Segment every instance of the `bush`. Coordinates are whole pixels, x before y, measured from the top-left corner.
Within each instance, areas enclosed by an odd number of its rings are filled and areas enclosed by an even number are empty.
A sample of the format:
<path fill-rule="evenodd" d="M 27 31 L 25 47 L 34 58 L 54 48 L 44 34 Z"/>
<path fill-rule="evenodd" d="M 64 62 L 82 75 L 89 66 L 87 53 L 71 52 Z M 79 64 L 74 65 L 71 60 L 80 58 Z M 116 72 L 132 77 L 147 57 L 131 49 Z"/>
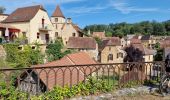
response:
<path fill-rule="evenodd" d="M 28 94 L 17 90 L 16 89 L 14 86 L 13 87 L 11 83 L 10 87 L 5 83 L 4 82 L 0 82 L 0 99 L 3 100 L 20 100 L 18 99 L 23 100 L 27 100 L 28 96 Z"/>
<path fill-rule="evenodd" d="M 19 44 L 15 43 L 11 44 L 4 44 L 5 50 L 7 54 L 7 58 L 6 56 L 7 62 L 8 62 L 13 64 L 15 68 L 16 67 L 30 67 L 28 66 L 33 65 L 43 63 L 43 55 L 41 53 L 38 45 L 35 45 L 38 47 L 36 47 L 37 49 L 36 50 L 32 50 L 31 46 L 30 45 L 26 45 L 24 46 L 24 50 L 19 50 L 18 48 Z"/>
<path fill-rule="evenodd" d="M 36 96 L 32 97 L 32 100 L 60 100 L 73 97 L 77 95 L 83 95 L 83 96 L 87 95 L 94 94 L 102 92 L 108 92 L 112 90 L 112 86 L 107 84 L 106 81 L 100 80 L 101 79 L 92 78 L 88 78 L 87 82 L 82 82 L 77 85 L 72 86 L 72 88 L 71 88 L 68 86 L 66 86 L 63 88 L 59 86 L 57 86 L 52 90 L 48 92 L 37 97 Z"/>

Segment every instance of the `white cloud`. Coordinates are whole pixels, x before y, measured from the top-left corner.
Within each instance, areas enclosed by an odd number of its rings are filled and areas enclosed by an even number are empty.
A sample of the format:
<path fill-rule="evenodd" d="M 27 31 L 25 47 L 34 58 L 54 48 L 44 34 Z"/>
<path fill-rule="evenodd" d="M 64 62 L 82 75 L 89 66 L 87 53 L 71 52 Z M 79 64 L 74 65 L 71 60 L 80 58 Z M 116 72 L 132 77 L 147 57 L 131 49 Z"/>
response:
<path fill-rule="evenodd" d="M 100 13 L 100 11 L 105 9 L 109 7 L 105 6 L 101 6 L 89 7 L 88 7 L 85 6 L 81 7 L 76 7 L 68 10 L 65 12 L 77 14 L 92 13 Z"/>
<path fill-rule="evenodd" d="M 116 1 L 110 0 L 110 3 L 114 8 L 115 9 L 119 11 L 124 14 L 127 14 L 133 12 L 152 12 L 160 10 L 157 8 L 141 8 L 133 6 L 131 6 L 126 2 L 123 0 L 114 0 Z"/>

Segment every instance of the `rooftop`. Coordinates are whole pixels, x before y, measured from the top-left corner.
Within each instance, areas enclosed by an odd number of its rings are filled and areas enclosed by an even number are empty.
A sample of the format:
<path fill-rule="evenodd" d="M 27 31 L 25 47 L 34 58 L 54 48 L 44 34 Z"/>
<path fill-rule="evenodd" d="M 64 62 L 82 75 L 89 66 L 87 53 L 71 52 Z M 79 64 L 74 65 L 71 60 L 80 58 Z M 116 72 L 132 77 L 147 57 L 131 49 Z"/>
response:
<path fill-rule="evenodd" d="M 96 41 L 91 37 L 70 37 L 67 44 L 67 48 L 74 49 L 96 49 L 96 45 L 97 45 Z"/>
<path fill-rule="evenodd" d="M 40 9 L 44 11 L 47 11 L 40 5 L 35 5 L 37 6 L 32 6 L 20 8 L 16 9 L 13 13 L 9 15 L 10 16 L 6 18 L 3 22 L 3 23 L 7 23 L 20 22 L 29 22 L 37 13 Z"/>

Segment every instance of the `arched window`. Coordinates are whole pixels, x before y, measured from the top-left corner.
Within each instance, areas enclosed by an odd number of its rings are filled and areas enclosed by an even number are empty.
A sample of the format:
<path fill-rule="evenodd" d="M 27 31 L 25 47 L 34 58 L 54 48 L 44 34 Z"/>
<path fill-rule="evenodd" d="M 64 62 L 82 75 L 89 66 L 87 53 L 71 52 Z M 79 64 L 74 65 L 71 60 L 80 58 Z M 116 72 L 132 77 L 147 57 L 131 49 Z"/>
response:
<path fill-rule="evenodd" d="M 109 54 L 108 57 L 108 61 L 111 60 L 113 60 L 113 54 Z"/>

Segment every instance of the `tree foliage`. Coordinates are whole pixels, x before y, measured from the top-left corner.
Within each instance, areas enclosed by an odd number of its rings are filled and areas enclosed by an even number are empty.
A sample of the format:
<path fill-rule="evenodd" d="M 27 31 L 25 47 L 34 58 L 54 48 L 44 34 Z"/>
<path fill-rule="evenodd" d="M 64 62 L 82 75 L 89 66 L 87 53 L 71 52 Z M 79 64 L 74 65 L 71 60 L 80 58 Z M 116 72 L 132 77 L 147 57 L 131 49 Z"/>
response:
<path fill-rule="evenodd" d="M 3 14 L 5 11 L 7 9 L 2 6 L 0 6 L 0 14 Z"/>
<path fill-rule="evenodd" d="M 124 62 L 138 62 L 143 61 L 143 55 L 142 51 L 141 51 L 137 48 L 135 48 L 132 46 L 125 48 L 126 53 L 126 57 L 124 58 Z"/>
<path fill-rule="evenodd" d="M 47 49 L 46 52 L 48 61 L 51 61 L 58 60 L 64 56 L 72 52 L 70 51 L 72 50 L 67 50 L 63 52 L 63 50 L 62 52 L 63 46 L 62 41 L 58 40 L 57 40 L 53 43 L 51 43 L 47 45 Z"/>
<path fill-rule="evenodd" d="M 120 37 L 124 36 L 128 34 L 135 34 L 150 35 L 150 34 L 153 35 L 170 35 L 170 20 L 167 21 L 163 22 L 150 21 L 152 22 L 148 21 L 144 21 L 137 23 L 132 24 L 124 22 L 120 23 L 112 24 L 114 23 L 112 23 L 108 25 L 101 24 L 97 25 L 96 24 L 94 25 L 90 25 L 85 27 L 84 29 L 85 33 L 87 33 L 89 29 L 91 32 L 98 31 L 106 31 L 106 36 L 120 36 Z"/>
<path fill-rule="evenodd" d="M 24 50 L 20 50 L 18 49 L 19 45 L 20 44 L 14 43 L 10 44 L 4 44 L 5 50 L 7 54 L 6 61 L 12 64 L 13 64 L 14 67 L 29 67 L 29 66 L 38 64 L 43 63 L 43 55 L 41 54 L 39 46 L 36 45 L 36 49 L 34 50 L 32 49 L 30 45 L 26 45 L 22 48 L 24 48 Z"/>

